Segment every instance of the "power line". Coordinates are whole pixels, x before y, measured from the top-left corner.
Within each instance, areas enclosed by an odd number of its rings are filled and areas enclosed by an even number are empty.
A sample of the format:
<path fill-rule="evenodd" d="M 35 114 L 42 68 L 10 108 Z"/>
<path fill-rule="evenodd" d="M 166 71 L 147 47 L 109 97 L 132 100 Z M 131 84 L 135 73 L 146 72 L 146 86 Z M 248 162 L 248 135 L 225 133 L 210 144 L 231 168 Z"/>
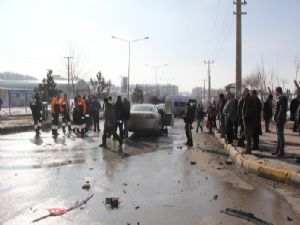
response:
<path fill-rule="evenodd" d="M 209 50 L 208 54 L 210 55 L 212 47 L 211 48 L 212 44 L 212 41 L 214 34 L 215 29 L 217 20 L 219 15 L 220 1 L 221 0 L 218 0 L 217 8 L 216 12 L 217 11 L 216 15 L 214 19 L 212 30 L 210 37 Z"/>

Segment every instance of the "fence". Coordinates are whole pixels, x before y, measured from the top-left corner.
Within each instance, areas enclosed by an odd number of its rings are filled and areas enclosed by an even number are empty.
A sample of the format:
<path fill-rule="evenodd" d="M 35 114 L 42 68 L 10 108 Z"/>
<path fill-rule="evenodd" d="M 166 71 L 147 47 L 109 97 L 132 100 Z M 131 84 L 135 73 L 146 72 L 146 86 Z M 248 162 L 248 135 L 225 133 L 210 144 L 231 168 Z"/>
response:
<path fill-rule="evenodd" d="M 0 115 L 19 115 L 30 114 L 31 112 L 29 105 L 31 99 L 34 94 L 33 90 L 19 89 L 7 89 L 1 88 L 0 91 L 0 96 L 2 100 L 3 104 L 1 108 Z"/>

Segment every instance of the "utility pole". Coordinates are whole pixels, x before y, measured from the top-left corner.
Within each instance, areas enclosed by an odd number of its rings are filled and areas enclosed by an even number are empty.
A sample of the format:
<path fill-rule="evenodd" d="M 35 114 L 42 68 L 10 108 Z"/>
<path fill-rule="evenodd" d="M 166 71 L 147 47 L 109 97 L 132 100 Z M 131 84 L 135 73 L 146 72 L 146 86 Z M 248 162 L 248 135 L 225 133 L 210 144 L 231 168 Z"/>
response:
<path fill-rule="evenodd" d="M 234 12 L 234 15 L 236 15 L 236 92 L 235 94 L 237 99 L 241 94 L 242 82 L 242 22 L 241 24 L 242 15 L 248 14 L 246 12 L 242 12 L 242 5 L 246 5 L 248 3 L 244 0 L 237 0 L 233 3 L 236 5 L 236 12 Z"/>
<path fill-rule="evenodd" d="M 205 81 L 207 80 L 203 79 L 202 81 L 204 82 L 203 95 L 203 105 L 205 106 L 206 103 L 205 100 L 206 93 L 204 92 L 206 91 L 205 88 Z"/>
<path fill-rule="evenodd" d="M 68 67 L 68 84 L 69 86 L 70 74 L 70 59 L 73 59 L 73 57 L 69 56 L 65 57 L 63 57 L 67 59 Z"/>
<path fill-rule="evenodd" d="M 211 78 L 210 71 L 211 73 L 210 68 L 210 64 L 213 64 L 214 62 L 214 60 L 210 60 L 206 61 L 205 59 L 204 63 L 207 64 L 208 64 L 208 102 L 212 101 L 211 100 Z"/>

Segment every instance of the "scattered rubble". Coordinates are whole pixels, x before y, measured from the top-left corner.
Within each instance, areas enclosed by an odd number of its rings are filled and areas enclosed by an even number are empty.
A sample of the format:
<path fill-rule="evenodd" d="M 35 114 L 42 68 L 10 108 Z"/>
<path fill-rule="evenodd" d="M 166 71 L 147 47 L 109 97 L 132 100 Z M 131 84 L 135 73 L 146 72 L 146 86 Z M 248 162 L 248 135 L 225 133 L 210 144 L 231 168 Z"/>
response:
<path fill-rule="evenodd" d="M 218 195 L 216 195 L 218 194 L 214 195 L 213 199 L 216 200 L 218 199 Z"/>
<path fill-rule="evenodd" d="M 105 201 L 105 205 L 110 205 L 110 206 L 112 209 L 120 207 L 119 206 L 119 198 L 113 197 L 108 197 L 110 198 L 106 198 Z"/>
<path fill-rule="evenodd" d="M 89 191 L 91 187 L 90 184 L 89 180 L 88 182 L 87 180 L 86 182 L 82 187 L 83 190 L 85 190 Z"/>
<path fill-rule="evenodd" d="M 287 221 L 293 221 L 293 218 L 289 216 L 287 216 Z"/>

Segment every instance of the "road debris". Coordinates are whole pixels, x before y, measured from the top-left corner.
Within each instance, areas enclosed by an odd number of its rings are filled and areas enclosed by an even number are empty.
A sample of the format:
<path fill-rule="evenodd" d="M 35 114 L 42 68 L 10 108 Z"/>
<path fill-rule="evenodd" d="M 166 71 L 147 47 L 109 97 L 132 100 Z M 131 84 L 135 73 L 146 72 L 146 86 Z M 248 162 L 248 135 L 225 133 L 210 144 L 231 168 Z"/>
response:
<path fill-rule="evenodd" d="M 249 221 L 256 225 L 272 225 L 274 224 L 265 221 L 259 218 L 258 218 L 252 213 L 241 210 L 232 209 L 230 208 L 226 208 L 226 210 L 221 210 L 220 213 L 222 213 L 239 218 Z"/>
<path fill-rule="evenodd" d="M 83 190 L 89 191 L 91 187 L 90 184 L 89 180 L 88 182 L 87 180 L 86 182 L 82 187 Z"/>
<path fill-rule="evenodd" d="M 213 199 L 216 200 L 218 199 L 218 195 L 216 195 L 218 194 L 214 195 Z"/>
<path fill-rule="evenodd" d="M 105 201 L 105 205 L 110 205 L 110 206 L 112 209 L 120 207 L 119 206 L 119 198 L 113 197 L 108 197 L 110 198 L 106 198 Z"/>
<path fill-rule="evenodd" d="M 231 157 L 230 157 L 226 160 L 225 164 L 226 162 L 226 165 L 232 165 L 234 163 Z"/>
<path fill-rule="evenodd" d="M 140 207 L 141 206 L 136 206 L 135 208 L 137 211 Z"/>
<path fill-rule="evenodd" d="M 70 211 L 75 210 L 73 209 L 79 208 L 86 204 L 94 195 L 95 194 L 91 194 L 85 199 L 79 202 L 78 200 L 74 205 L 69 208 L 51 208 L 46 210 L 50 213 L 46 215 L 38 218 L 32 221 L 34 223 L 47 218 L 53 216 L 61 216 L 65 214 Z"/>
<path fill-rule="evenodd" d="M 293 218 L 289 216 L 287 216 L 287 221 L 293 221 Z"/>

